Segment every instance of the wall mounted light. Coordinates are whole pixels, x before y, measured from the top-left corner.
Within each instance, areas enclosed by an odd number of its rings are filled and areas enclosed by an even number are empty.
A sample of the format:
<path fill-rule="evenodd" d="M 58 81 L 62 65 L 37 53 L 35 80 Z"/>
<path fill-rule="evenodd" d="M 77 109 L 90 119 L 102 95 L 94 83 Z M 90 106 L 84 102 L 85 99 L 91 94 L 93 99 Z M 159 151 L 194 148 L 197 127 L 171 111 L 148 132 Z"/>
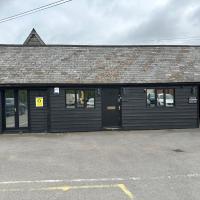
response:
<path fill-rule="evenodd" d="M 60 88 L 58 87 L 54 87 L 54 94 L 57 94 L 57 96 L 60 92 Z"/>
<path fill-rule="evenodd" d="M 191 95 L 193 96 L 197 96 L 197 88 L 196 87 L 192 87 L 191 90 Z"/>
<path fill-rule="evenodd" d="M 125 96 L 126 92 L 126 90 L 123 86 L 121 89 L 121 96 Z"/>
<path fill-rule="evenodd" d="M 99 88 L 98 87 L 97 92 L 98 96 L 102 95 L 101 94 L 101 89 Z"/>

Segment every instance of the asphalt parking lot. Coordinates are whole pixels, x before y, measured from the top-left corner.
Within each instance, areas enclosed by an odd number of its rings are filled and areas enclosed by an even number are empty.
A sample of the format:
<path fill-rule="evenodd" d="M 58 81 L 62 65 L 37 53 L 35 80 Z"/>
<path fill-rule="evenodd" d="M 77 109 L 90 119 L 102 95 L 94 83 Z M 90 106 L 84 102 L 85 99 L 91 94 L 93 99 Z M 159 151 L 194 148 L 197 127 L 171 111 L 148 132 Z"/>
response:
<path fill-rule="evenodd" d="M 200 192 L 200 129 L 189 129 L 187 130 L 126 131 L 89 132 L 57 134 L 46 134 L 0 135 L 0 199 L 3 200 L 56 200 L 64 200 L 68 199 L 73 200 L 127 200 L 131 199 L 140 200 L 167 200 L 171 199 L 176 200 L 199 200 Z"/>

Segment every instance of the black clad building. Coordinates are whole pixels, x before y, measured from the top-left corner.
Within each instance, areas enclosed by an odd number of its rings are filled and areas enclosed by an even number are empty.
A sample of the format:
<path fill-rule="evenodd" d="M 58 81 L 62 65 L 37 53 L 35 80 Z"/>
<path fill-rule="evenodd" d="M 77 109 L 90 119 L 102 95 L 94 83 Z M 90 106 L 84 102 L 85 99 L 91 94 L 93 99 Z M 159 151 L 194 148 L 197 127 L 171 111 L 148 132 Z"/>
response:
<path fill-rule="evenodd" d="M 46 45 L 41 39 L 34 29 L 23 45 L 0 45 L 0 132 L 24 131 L 29 132 L 53 132 L 76 131 L 91 131 L 114 128 L 127 130 L 136 129 L 159 129 L 182 128 L 195 128 L 199 127 L 199 101 L 198 101 L 200 77 L 200 46 L 106 46 L 72 45 Z"/>

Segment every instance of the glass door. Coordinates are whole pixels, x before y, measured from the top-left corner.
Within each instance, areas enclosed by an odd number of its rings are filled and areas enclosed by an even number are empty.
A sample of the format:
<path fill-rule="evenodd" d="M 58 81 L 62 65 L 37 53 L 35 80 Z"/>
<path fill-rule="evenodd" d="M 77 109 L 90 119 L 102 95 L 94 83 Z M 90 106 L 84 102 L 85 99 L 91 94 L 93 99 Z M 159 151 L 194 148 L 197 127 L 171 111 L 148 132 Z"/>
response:
<path fill-rule="evenodd" d="M 18 129 L 27 128 L 28 126 L 28 99 L 27 90 L 25 90 L 19 89 L 21 90 L 13 89 L 7 89 L 6 91 L 5 89 L 4 107 L 5 129 Z"/>
<path fill-rule="evenodd" d="M 15 95 L 14 90 L 10 89 L 9 90 L 5 90 L 5 128 L 8 129 L 14 128 L 16 127 L 15 112 L 16 114 Z"/>
<path fill-rule="evenodd" d="M 28 105 L 27 94 L 27 90 L 19 90 L 18 93 L 18 116 L 17 116 L 19 120 L 19 128 L 27 128 L 28 126 Z"/>

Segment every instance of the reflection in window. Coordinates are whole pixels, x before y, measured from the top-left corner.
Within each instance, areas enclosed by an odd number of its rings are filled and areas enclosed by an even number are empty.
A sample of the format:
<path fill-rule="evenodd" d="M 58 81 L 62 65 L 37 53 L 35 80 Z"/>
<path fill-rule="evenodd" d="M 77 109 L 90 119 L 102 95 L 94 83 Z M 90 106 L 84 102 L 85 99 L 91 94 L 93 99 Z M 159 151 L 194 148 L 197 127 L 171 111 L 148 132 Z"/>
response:
<path fill-rule="evenodd" d="M 156 103 L 156 98 L 155 89 L 149 89 L 145 90 L 147 91 L 147 106 L 150 107 L 155 107 Z"/>
<path fill-rule="evenodd" d="M 164 90 L 162 89 L 157 89 L 157 106 L 160 107 L 164 106 L 165 105 L 164 102 Z"/>
<path fill-rule="evenodd" d="M 95 95 L 95 91 L 93 90 L 85 90 L 85 94 L 86 106 L 88 108 L 94 108 L 95 104 L 94 106 Z"/>
<path fill-rule="evenodd" d="M 6 128 L 14 128 L 15 126 L 15 99 L 14 90 L 8 89 L 10 90 L 5 90 L 5 112 L 6 118 L 5 116 L 6 124 Z"/>
<path fill-rule="evenodd" d="M 75 90 L 66 90 L 66 104 L 67 108 L 75 108 Z"/>
<path fill-rule="evenodd" d="M 174 105 L 174 90 L 172 89 L 165 89 L 165 94 L 166 100 L 165 104 L 166 102 L 166 107 L 173 107 Z"/>
<path fill-rule="evenodd" d="M 89 89 L 83 90 L 85 89 L 75 89 L 73 90 L 66 90 L 66 104 L 67 108 L 94 108 L 95 106 L 95 90 L 93 89 Z"/>
<path fill-rule="evenodd" d="M 147 97 L 147 106 L 150 107 L 156 107 L 154 106 L 160 107 L 164 107 L 162 106 L 169 107 L 174 107 L 175 103 L 175 89 L 167 88 L 169 89 L 165 88 L 167 89 L 146 89 Z"/>
<path fill-rule="evenodd" d="M 27 94 L 27 90 L 19 90 L 18 97 L 18 102 L 19 106 L 18 104 L 19 116 L 19 127 L 21 128 L 28 127 L 28 107 Z"/>
<path fill-rule="evenodd" d="M 84 106 L 85 99 L 85 95 L 83 90 L 77 90 L 76 94 L 77 102 L 77 107 L 79 108 L 83 108 Z"/>

